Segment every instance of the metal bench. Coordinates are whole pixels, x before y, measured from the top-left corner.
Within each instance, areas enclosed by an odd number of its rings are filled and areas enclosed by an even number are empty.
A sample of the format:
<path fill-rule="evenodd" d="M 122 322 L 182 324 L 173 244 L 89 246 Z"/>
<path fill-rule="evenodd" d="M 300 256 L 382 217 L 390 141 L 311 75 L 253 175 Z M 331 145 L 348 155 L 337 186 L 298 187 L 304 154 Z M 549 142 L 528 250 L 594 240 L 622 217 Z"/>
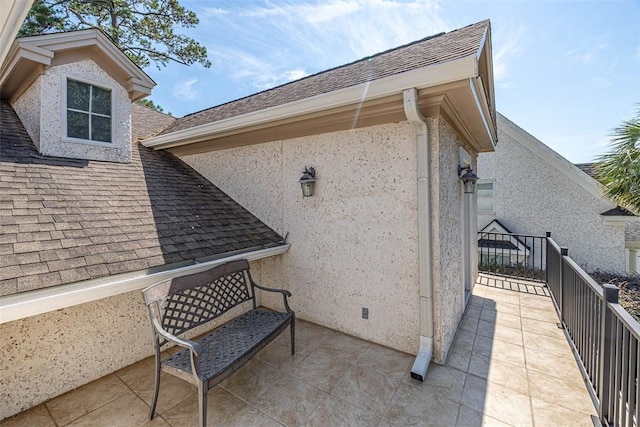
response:
<path fill-rule="evenodd" d="M 149 416 L 153 420 L 158 397 L 161 371 L 174 375 L 198 387 L 199 403 L 199 426 L 206 427 L 207 392 L 233 373 L 289 326 L 291 335 L 291 354 L 295 352 L 295 316 L 288 303 L 289 291 L 262 287 L 255 283 L 250 275 L 248 261 L 240 260 L 220 265 L 203 272 L 163 281 L 143 290 L 143 295 L 150 314 L 153 329 L 155 348 L 155 388 Z M 252 308 L 196 340 L 183 338 L 188 332 L 217 318 L 236 306 L 250 301 L 254 304 Z M 285 313 L 256 306 L 255 289 L 270 292 L 277 292 L 283 295 Z M 161 348 L 171 343 L 183 348 L 162 361 Z"/>

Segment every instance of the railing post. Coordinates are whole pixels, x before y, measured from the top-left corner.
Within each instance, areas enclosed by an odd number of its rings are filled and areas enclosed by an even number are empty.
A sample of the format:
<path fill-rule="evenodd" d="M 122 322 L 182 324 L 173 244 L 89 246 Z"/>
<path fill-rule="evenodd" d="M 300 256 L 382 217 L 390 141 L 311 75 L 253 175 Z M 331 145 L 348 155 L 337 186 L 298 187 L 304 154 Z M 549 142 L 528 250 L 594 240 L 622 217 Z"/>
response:
<path fill-rule="evenodd" d="M 564 299 L 565 291 L 564 268 L 564 257 L 568 255 L 568 247 L 561 247 L 560 261 L 559 270 L 559 278 L 560 282 L 559 291 L 559 297 L 560 319 L 561 325 L 565 326 L 564 325 L 565 313 L 565 303 L 564 305 L 565 297 Z"/>
<path fill-rule="evenodd" d="M 601 422 L 604 426 L 609 426 L 609 420 L 613 414 L 611 412 L 612 399 L 611 392 L 612 357 L 614 353 L 612 350 L 613 346 L 612 337 L 612 329 L 615 316 L 609 308 L 609 304 L 618 304 L 618 290 L 617 286 L 610 284 L 602 285 L 603 291 L 603 298 L 601 310 L 601 326 L 600 335 L 601 335 L 599 355 L 598 401 L 599 399 L 598 415 Z"/>
<path fill-rule="evenodd" d="M 551 237 L 551 232 L 546 232 L 545 247 L 545 255 L 546 253 L 545 262 L 545 282 L 548 288 L 549 282 L 549 252 L 550 254 L 549 248 L 549 244 L 550 244 L 549 240 Z"/>

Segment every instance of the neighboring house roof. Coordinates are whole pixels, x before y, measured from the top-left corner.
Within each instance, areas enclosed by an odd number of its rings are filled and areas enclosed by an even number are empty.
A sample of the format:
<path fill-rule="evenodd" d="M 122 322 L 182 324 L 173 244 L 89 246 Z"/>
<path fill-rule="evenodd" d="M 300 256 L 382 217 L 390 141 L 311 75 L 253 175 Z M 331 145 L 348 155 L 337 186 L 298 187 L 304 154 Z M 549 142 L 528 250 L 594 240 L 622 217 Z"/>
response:
<path fill-rule="evenodd" d="M 623 207 L 618 206 L 601 213 L 602 216 L 613 217 L 619 216 L 624 217 L 636 217 L 636 215 Z M 575 166 L 591 177 L 598 182 L 596 171 L 596 163 L 583 163 L 581 164 L 575 164 Z"/>
<path fill-rule="evenodd" d="M 522 240 L 518 236 L 514 235 L 509 236 L 509 240 L 504 240 L 501 242 L 508 242 L 511 244 L 499 243 L 501 241 L 496 241 L 493 235 L 489 234 L 480 235 L 478 246 L 482 248 L 513 249 L 517 249 L 521 247 L 527 251 L 531 248 Z M 479 231 L 479 233 L 494 233 L 511 235 L 512 231 L 509 229 L 501 222 L 497 219 L 494 219 Z"/>
<path fill-rule="evenodd" d="M 605 216 L 626 216 L 635 217 L 635 215 L 631 212 L 624 208 L 619 206 L 612 209 L 606 211 L 600 214 L 600 215 Z"/>
<path fill-rule="evenodd" d="M 575 164 L 575 166 L 584 172 L 588 175 L 595 179 L 597 179 L 596 177 L 596 173 L 595 168 L 596 164 L 594 163 L 583 163 L 579 164 Z"/>
<path fill-rule="evenodd" d="M 243 145 L 286 139 L 405 120 L 403 90 L 417 89 L 421 109 L 441 108 L 464 139 L 478 151 L 493 151 L 496 140 L 496 134 L 490 26 L 489 21 L 483 21 L 457 30 L 436 35 L 240 99 L 185 116 L 163 131 L 161 135 L 145 141 L 144 145 L 158 149 L 171 149 L 182 155 Z"/>
<path fill-rule="evenodd" d="M 2 260 L 0 267 L 0 295 L 147 269 L 167 264 L 219 256 L 227 253 L 277 245 L 282 240 L 279 235 L 171 153 L 154 151 L 134 142 L 132 163 L 128 164 L 44 157 L 39 155 L 13 108 L 5 101 L 0 101 L 0 253 Z M 138 137 L 150 132 L 154 125 L 164 126 L 174 120 L 170 117 L 134 104 L 132 111 L 134 135 Z"/>

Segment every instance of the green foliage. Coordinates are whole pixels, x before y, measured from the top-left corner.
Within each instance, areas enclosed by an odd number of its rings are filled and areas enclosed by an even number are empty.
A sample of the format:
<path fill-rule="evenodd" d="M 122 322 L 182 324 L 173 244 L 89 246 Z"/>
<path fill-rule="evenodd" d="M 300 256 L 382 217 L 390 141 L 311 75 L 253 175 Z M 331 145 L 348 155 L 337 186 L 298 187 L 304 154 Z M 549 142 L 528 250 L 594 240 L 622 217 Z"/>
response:
<path fill-rule="evenodd" d="M 603 184 L 605 195 L 619 205 L 627 208 L 635 213 L 640 215 L 640 150 L 635 147 L 636 142 L 640 141 L 640 108 L 634 118 L 625 122 L 613 131 L 610 146 L 610 151 L 597 159 L 596 172 L 598 180 Z"/>
<path fill-rule="evenodd" d="M 24 36 L 97 27 L 110 36 L 125 54 L 141 67 L 149 66 L 153 62 L 159 69 L 171 60 L 186 65 L 190 65 L 197 62 L 208 68 L 211 64 L 207 57 L 206 48 L 191 38 L 174 32 L 174 26 L 180 26 L 186 28 L 194 27 L 199 21 L 195 13 L 186 9 L 176 0 L 35 0 L 19 35 Z"/>
<path fill-rule="evenodd" d="M 159 105 L 155 103 L 150 99 L 139 99 L 141 100 L 135 101 L 139 104 L 146 107 L 150 108 L 159 112 L 164 113 L 164 109 Z M 170 113 L 166 113 L 170 115 L 172 114 Z"/>

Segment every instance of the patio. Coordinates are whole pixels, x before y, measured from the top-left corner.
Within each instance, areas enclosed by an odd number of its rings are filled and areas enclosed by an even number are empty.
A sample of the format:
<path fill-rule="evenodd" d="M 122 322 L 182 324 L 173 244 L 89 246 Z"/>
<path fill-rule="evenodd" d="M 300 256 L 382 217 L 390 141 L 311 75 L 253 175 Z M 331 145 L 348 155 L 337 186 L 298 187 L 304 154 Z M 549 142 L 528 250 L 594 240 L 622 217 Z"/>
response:
<path fill-rule="evenodd" d="M 551 300 L 539 286 L 504 287 L 483 277 L 475 287 L 445 366 L 431 365 L 424 383 L 417 383 L 408 376 L 414 357 L 306 322 L 298 321 L 296 356 L 290 356 L 287 334 L 281 336 L 229 379 L 210 392 L 208 415 L 210 425 L 303 425 L 386 426 L 390 425 L 463 426 L 590 426 L 595 410 L 563 332 L 556 326 L 557 318 Z M 151 357 L 1 422 L 1 427 L 26 426 L 197 426 L 197 400 L 194 387 L 170 376 L 163 376 L 158 407 L 159 416 L 150 422 L 147 417 L 153 384 Z"/>

